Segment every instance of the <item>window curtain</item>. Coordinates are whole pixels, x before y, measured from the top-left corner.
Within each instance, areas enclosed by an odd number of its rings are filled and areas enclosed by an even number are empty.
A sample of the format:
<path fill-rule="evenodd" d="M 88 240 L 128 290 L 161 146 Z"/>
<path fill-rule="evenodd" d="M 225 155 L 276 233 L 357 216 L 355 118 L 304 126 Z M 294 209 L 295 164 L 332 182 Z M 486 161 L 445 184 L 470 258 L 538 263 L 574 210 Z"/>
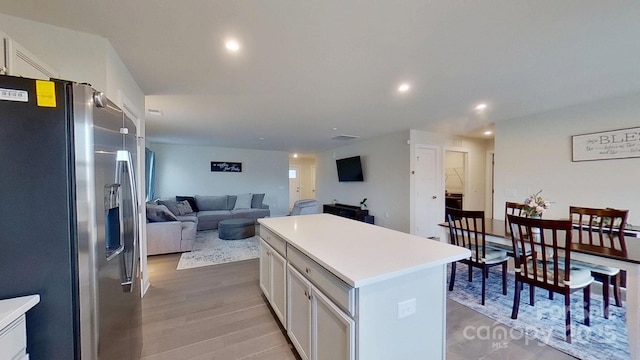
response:
<path fill-rule="evenodd" d="M 151 201 L 155 199 L 155 153 L 148 148 L 145 148 L 145 176 L 146 198 L 147 202 Z"/>

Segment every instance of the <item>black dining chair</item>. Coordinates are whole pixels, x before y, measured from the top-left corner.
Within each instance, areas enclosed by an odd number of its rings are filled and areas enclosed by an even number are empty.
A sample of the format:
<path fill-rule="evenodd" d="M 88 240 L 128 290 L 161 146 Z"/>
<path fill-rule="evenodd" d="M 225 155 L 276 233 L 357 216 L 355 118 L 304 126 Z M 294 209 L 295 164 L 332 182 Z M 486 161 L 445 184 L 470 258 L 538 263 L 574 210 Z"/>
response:
<path fill-rule="evenodd" d="M 508 215 L 525 216 L 524 210 L 526 206 L 525 204 L 513 202 L 505 202 L 505 219 L 504 223 L 505 227 L 505 235 L 509 234 L 510 232 L 508 219 Z"/>
<path fill-rule="evenodd" d="M 502 280 L 503 294 L 507 295 L 507 286 L 506 282 L 508 257 L 506 251 L 493 249 L 486 246 L 485 222 L 484 211 L 471 211 L 447 208 L 446 212 L 449 230 L 450 242 L 455 245 L 467 248 L 471 251 L 471 257 L 464 259 L 458 261 L 468 266 L 468 280 L 472 282 L 472 271 L 474 267 L 482 270 L 482 295 L 481 302 L 484 306 L 486 295 L 486 283 L 490 268 L 496 266 L 502 266 Z M 455 280 L 456 268 L 456 262 L 452 262 L 451 275 L 449 285 L 449 291 L 453 290 Z"/>
<path fill-rule="evenodd" d="M 573 265 L 571 261 L 572 225 L 571 220 L 548 220 L 520 217 L 513 215 L 507 215 L 510 224 L 515 266 L 515 292 L 511 318 L 517 320 L 520 300 L 521 284 L 525 283 L 564 295 L 565 311 L 566 341 L 571 344 L 571 317 L 570 294 L 577 290 L 583 289 L 584 305 L 584 323 L 589 327 L 590 286 L 594 279 L 588 269 L 580 268 Z M 528 254 L 522 249 L 532 249 Z"/>
<path fill-rule="evenodd" d="M 621 257 L 627 257 L 627 252 L 624 234 L 628 210 L 624 210 L 578 207 L 570 206 L 570 215 L 577 235 L 573 237 L 573 242 L 594 251 Z M 616 306 L 622 306 L 620 290 L 620 269 L 576 260 L 575 264 L 589 269 L 596 280 L 602 282 L 603 304 L 604 317 L 609 319 L 610 289 L 610 284 L 613 284 L 613 289 Z"/>

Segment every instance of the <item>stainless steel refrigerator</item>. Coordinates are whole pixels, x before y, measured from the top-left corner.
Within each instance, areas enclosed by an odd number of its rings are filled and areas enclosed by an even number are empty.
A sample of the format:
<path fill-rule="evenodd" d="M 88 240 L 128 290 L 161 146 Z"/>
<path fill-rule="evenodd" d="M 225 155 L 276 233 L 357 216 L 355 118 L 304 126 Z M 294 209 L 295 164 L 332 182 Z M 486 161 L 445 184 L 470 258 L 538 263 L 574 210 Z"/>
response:
<path fill-rule="evenodd" d="M 134 122 L 113 103 L 89 86 L 60 80 L 45 81 L 0 75 L 0 299 L 39 293 L 42 301 L 27 313 L 27 349 L 31 360 L 50 359 L 139 359 L 142 345 L 141 306 L 136 185 L 135 173 L 136 131 Z"/>

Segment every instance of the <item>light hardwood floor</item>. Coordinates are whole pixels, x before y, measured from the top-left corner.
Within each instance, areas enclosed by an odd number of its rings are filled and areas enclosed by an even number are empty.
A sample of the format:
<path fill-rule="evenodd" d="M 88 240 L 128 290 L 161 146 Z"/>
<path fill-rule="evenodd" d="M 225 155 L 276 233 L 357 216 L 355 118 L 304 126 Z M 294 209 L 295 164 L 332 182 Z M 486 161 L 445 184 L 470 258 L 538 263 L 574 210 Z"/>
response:
<path fill-rule="evenodd" d="M 261 294 L 259 286 L 259 264 L 257 259 L 177 271 L 176 267 L 180 254 L 149 256 L 148 265 L 151 286 L 143 300 L 143 344 L 142 355 L 144 360 L 177 360 L 196 359 L 236 360 L 245 359 L 276 360 L 299 359 Z M 552 348 L 516 336 L 500 346 L 489 340 L 470 340 L 464 336 L 464 328 L 468 326 L 476 328 L 494 325 L 494 321 L 452 301 L 447 302 L 447 360 L 470 359 L 553 359 L 562 360 L 574 358 Z M 416 359 L 429 359 L 429 354 L 417 355 Z"/>

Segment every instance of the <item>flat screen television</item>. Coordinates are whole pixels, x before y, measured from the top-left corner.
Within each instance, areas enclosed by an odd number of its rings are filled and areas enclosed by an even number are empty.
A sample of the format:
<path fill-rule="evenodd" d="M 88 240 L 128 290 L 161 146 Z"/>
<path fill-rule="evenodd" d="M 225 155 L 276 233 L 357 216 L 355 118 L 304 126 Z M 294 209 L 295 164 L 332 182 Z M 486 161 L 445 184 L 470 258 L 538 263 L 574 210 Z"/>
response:
<path fill-rule="evenodd" d="M 363 181 L 363 173 L 361 165 L 361 161 L 360 156 L 348 157 L 350 158 L 338 159 L 336 160 L 337 170 L 339 182 L 350 182 Z"/>

